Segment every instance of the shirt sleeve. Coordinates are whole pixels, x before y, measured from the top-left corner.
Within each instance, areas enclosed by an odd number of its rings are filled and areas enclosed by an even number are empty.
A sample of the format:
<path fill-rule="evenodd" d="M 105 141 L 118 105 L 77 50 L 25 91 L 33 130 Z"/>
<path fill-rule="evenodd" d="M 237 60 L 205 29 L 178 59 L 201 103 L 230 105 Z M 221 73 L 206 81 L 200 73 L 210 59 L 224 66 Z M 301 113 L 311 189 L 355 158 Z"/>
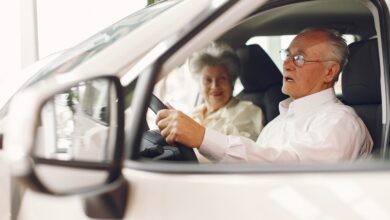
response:
<path fill-rule="evenodd" d="M 247 138 L 236 136 L 227 136 L 207 128 L 204 139 L 199 149 L 200 153 L 212 160 L 222 162 L 245 162 L 282 163 L 327 162 L 335 162 L 348 159 L 355 159 L 363 155 L 364 152 L 369 152 L 372 146 L 372 140 L 365 126 L 360 120 L 348 115 L 342 115 L 338 117 L 333 116 L 331 120 L 322 121 L 322 120 L 316 122 L 311 126 L 310 131 L 283 138 L 288 138 L 284 146 L 263 146 Z M 277 127 L 266 130 L 266 132 L 280 132 Z"/>
<path fill-rule="evenodd" d="M 199 148 L 199 152 L 204 156 L 209 159 L 213 161 L 224 162 L 237 162 L 244 161 L 249 162 L 253 161 L 260 162 L 275 162 L 279 160 L 298 161 L 295 152 L 291 152 L 287 150 L 282 150 L 274 148 L 263 148 L 259 146 L 252 140 L 248 138 L 237 136 L 228 135 L 224 135 L 211 129 L 207 128 L 206 129 L 205 135 L 202 143 Z M 280 154 L 284 154 L 283 156 Z"/>
<path fill-rule="evenodd" d="M 225 151 L 229 148 L 229 145 L 228 136 L 209 128 L 206 128 L 204 137 L 202 142 L 199 148 L 199 152 L 204 156 L 209 159 L 213 161 L 217 161 L 221 160 L 224 156 L 225 155 Z"/>

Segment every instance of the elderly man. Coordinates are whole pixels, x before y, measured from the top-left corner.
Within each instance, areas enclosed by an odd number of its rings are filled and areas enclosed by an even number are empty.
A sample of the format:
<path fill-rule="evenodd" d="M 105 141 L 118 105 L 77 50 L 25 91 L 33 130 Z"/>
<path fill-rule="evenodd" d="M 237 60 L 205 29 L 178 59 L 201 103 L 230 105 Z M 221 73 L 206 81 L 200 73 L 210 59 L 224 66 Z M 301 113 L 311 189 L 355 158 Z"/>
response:
<path fill-rule="evenodd" d="M 227 136 L 210 129 L 204 128 L 182 113 L 175 110 L 163 110 L 158 113 L 157 124 L 162 134 L 170 145 L 178 142 L 193 148 L 199 148 L 200 153 L 212 160 L 226 162 L 237 162 L 242 161 L 272 163 L 276 162 L 285 163 L 334 162 L 345 160 L 351 160 L 368 155 L 371 151 L 373 143 L 366 126 L 351 107 L 344 105 L 336 98 L 333 87 L 336 80 L 348 56 L 348 49 L 344 39 L 337 33 L 330 29 L 306 29 L 296 36 L 286 50 L 281 50 L 281 56 L 284 61 L 283 66 L 283 83 L 282 92 L 291 97 L 279 103 L 280 115 L 266 125 L 256 142 L 246 138 L 237 136 Z"/>

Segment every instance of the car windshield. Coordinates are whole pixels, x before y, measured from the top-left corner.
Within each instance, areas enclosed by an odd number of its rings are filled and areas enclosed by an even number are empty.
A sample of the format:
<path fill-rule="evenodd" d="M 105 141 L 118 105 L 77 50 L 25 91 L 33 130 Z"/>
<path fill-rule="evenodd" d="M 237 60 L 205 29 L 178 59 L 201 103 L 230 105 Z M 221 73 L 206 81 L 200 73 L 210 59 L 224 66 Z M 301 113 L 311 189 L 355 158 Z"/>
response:
<path fill-rule="evenodd" d="M 66 73 L 88 60 L 102 50 L 130 33 L 148 21 L 182 1 L 182 0 L 171 1 L 163 1 L 145 8 L 134 13 L 107 28 L 79 44 L 65 51 L 55 59 L 42 68 L 31 78 L 20 88 L 25 88 L 33 84 L 54 74 Z M 0 110 L 0 119 L 2 119 L 6 114 L 9 104 L 9 100 L 6 105 Z"/>

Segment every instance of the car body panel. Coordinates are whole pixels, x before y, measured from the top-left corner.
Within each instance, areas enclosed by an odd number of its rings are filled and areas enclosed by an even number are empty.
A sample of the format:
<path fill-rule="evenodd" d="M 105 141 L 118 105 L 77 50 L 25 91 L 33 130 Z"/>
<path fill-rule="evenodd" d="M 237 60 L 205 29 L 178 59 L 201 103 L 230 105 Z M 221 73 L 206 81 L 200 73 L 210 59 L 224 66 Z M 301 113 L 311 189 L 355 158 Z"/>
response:
<path fill-rule="evenodd" d="M 383 189 L 387 187 L 390 180 L 386 172 L 361 173 L 308 173 L 286 174 L 232 174 L 228 175 L 218 174 L 209 175 L 205 174 L 170 174 L 145 172 L 126 169 L 124 173 L 130 184 L 129 205 L 127 213 L 131 219 L 273 219 L 381 219 L 389 219 L 390 215 L 387 199 L 383 194 Z M 154 211 L 144 212 L 150 208 Z"/>
<path fill-rule="evenodd" d="M 367 219 L 386 220 L 390 218 L 390 207 L 387 196 L 383 192 L 390 183 L 388 172 L 335 172 L 276 174 L 225 174 L 157 173 L 128 168 L 124 168 L 123 173 L 129 183 L 130 189 L 128 195 L 127 207 L 124 219 L 178 219 L 287 219 L 293 220 L 308 219 L 334 220 L 357 219 Z M 34 192 L 28 190 L 22 203 L 19 219 L 88 219 L 83 210 L 81 200 L 77 196 L 67 197 L 55 197 Z M 46 212 L 36 212 L 45 206 Z"/>
<path fill-rule="evenodd" d="M 2 198 L 0 202 L 0 219 L 10 219 L 11 215 L 11 190 L 12 192 L 11 183 L 11 179 L 10 177 L 9 164 L 5 162 L 7 161 L 6 155 L 4 151 L 0 150 L 0 191 L 2 195 Z"/>

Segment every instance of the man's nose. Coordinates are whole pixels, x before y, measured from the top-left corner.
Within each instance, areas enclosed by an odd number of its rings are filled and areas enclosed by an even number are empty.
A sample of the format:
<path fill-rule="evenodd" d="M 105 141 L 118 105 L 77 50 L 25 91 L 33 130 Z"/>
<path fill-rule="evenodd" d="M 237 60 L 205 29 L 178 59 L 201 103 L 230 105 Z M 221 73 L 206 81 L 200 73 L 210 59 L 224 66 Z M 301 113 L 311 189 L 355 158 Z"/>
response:
<path fill-rule="evenodd" d="M 295 65 L 292 58 L 290 57 L 288 57 L 283 63 L 283 69 L 284 71 L 282 72 L 289 71 L 290 71 L 294 69 L 295 67 Z"/>

